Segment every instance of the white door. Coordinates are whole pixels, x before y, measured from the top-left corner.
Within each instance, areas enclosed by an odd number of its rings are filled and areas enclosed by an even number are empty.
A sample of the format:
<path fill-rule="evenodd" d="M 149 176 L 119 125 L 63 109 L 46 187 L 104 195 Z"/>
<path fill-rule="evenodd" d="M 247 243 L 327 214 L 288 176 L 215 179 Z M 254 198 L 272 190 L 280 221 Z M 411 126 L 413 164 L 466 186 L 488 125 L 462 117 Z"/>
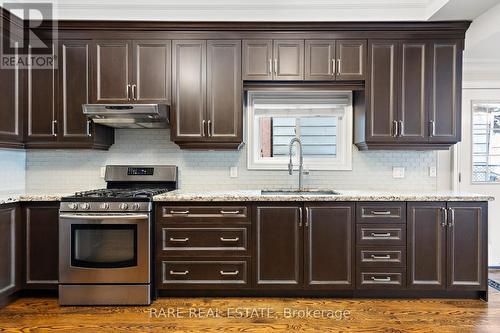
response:
<path fill-rule="evenodd" d="M 489 228 L 488 239 L 488 266 L 500 266 L 500 89 L 464 89 L 462 105 L 462 142 L 457 145 L 457 161 L 458 175 L 455 187 L 460 191 L 479 193 L 493 196 L 497 199 L 489 204 L 488 224 Z"/>

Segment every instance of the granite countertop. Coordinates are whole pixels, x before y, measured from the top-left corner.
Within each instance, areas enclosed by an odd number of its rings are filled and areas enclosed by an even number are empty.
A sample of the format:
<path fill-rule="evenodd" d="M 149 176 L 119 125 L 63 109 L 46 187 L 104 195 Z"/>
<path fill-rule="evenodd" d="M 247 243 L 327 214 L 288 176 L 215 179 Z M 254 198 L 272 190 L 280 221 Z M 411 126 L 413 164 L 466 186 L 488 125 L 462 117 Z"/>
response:
<path fill-rule="evenodd" d="M 203 201 L 207 202 L 212 201 L 266 201 L 270 202 L 275 201 L 493 201 L 495 197 L 485 195 L 461 192 L 392 192 L 374 191 L 336 191 L 340 194 L 330 195 L 316 195 L 303 194 L 291 195 L 263 195 L 260 190 L 197 191 L 189 192 L 190 191 L 177 190 L 155 196 L 153 201 Z"/>
<path fill-rule="evenodd" d="M 50 193 L 41 193 L 37 192 L 27 193 L 3 192 L 0 192 L 0 204 L 4 204 L 20 202 L 51 201 L 60 201 L 62 197 L 74 194 L 75 193 L 58 193 L 54 192 Z"/>

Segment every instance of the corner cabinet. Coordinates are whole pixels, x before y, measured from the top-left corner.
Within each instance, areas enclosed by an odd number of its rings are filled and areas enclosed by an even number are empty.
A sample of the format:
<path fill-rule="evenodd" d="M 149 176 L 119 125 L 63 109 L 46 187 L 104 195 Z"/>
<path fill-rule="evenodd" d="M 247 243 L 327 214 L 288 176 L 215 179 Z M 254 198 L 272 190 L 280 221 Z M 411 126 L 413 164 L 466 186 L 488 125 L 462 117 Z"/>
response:
<path fill-rule="evenodd" d="M 354 205 L 350 203 L 323 203 L 319 204 L 291 205 L 256 205 L 255 210 L 256 235 L 255 262 L 256 287 L 260 289 L 302 289 L 315 290 L 327 289 L 331 290 L 346 289 L 354 289 Z"/>
<path fill-rule="evenodd" d="M 175 40 L 173 44 L 173 73 L 172 77 L 173 85 L 173 95 L 171 111 L 171 139 L 183 149 L 238 149 L 243 141 L 242 82 L 241 77 L 241 40 Z"/>
<path fill-rule="evenodd" d="M 408 203 L 408 289 L 429 290 L 435 289 L 448 290 L 487 290 L 487 203 L 467 202 L 443 202 L 439 203 Z"/>
<path fill-rule="evenodd" d="M 26 104 L 27 112 L 26 126 L 27 130 L 25 146 L 29 148 L 83 148 L 106 149 L 114 142 L 114 131 L 110 128 L 94 124 L 83 115 L 82 104 L 89 103 L 90 71 L 90 41 L 82 40 L 60 40 L 58 54 L 59 61 L 58 68 L 46 69 L 27 69 L 27 75 Z"/>
<path fill-rule="evenodd" d="M 361 149 L 447 149 L 460 140 L 460 127 L 462 60 L 463 40 L 368 40 L 368 71 L 365 92 L 356 92 L 354 97 L 355 101 L 355 143 Z"/>

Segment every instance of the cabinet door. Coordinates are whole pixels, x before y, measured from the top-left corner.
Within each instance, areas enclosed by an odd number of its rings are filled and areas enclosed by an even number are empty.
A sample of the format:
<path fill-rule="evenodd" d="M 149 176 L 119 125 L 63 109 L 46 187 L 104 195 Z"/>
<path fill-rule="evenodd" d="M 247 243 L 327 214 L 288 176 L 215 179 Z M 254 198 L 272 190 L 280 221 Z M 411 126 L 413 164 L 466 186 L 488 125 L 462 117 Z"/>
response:
<path fill-rule="evenodd" d="M 487 203 L 466 202 L 464 203 L 448 203 L 449 220 L 448 235 L 448 289 L 456 289 L 465 290 L 469 289 L 478 290 L 487 290 Z"/>
<path fill-rule="evenodd" d="M 21 122 L 22 124 L 21 111 L 21 83 L 22 81 L 21 72 L 18 67 L 11 69 L 0 69 L 0 147 L 10 148 L 8 147 L 22 146 L 23 136 Z"/>
<path fill-rule="evenodd" d="M 242 46 L 243 76 L 243 80 L 272 80 L 273 77 L 272 72 L 272 40 L 244 40 Z"/>
<path fill-rule="evenodd" d="M 22 284 L 21 275 L 22 260 L 21 241 L 22 238 L 19 212 L 17 206 L 11 205 L 2 205 L 0 208 L 0 299 L 10 295 L 19 290 Z"/>
<path fill-rule="evenodd" d="M 460 141 L 461 133 L 461 102 L 462 52 L 461 41 L 437 41 L 431 43 L 430 61 L 432 70 L 429 82 L 431 86 L 430 101 L 430 142 L 443 142 L 454 143 Z"/>
<path fill-rule="evenodd" d="M 55 68 L 49 69 L 37 69 L 29 68 L 27 71 L 27 127 L 26 141 L 29 143 L 34 142 L 49 142 L 57 140 L 59 125 L 56 117 L 57 109 L 57 104 L 58 82 L 57 71 Z"/>
<path fill-rule="evenodd" d="M 256 286 L 260 288 L 268 288 L 272 289 L 283 288 L 295 289 L 302 287 L 302 247 L 303 243 L 302 224 L 302 209 L 297 206 L 257 206 L 255 212 L 256 220 L 256 245 L 255 262 Z"/>
<path fill-rule="evenodd" d="M 172 126 L 171 133 L 172 141 L 203 141 L 207 135 L 206 128 L 206 41 L 202 40 L 174 40 L 173 45 L 173 105 L 171 115 Z"/>
<path fill-rule="evenodd" d="M 137 41 L 133 42 L 134 70 L 134 76 L 132 90 L 134 100 L 138 103 L 159 103 L 170 104 L 171 88 L 171 41 L 165 40 L 152 40 L 150 41 Z"/>
<path fill-rule="evenodd" d="M 75 141 L 85 143 L 91 141 L 92 129 L 92 123 L 84 116 L 81 105 L 89 103 L 89 60 L 90 46 L 89 41 L 82 41 L 62 41 L 60 46 L 59 55 L 61 60 L 59 64 L 59 80 L 60 84 L 59 95 L 59 116 L 57 117 L 60 122 L 60 130 L 59 140 L 68 141 Z"/>
<path fill-rule="evenodd" d="M 211 40 L 207 42 L 207 114 L 208 140 L 221 142 L 226 141 L 242 141 L 242 91 L 241 68 L 241 41 L 237 40 Z"/>
<path fill-rule="evenodd" d="M 336 72 L 336 80 L 365 80 L 366 52 L 366 40 L 338 40 L 336 43 L 336 57 L 337 61 Z"/>
<path fill-rule="evenodd" d="M 107 40 L 103 41 L 95 41 L 93 44 L 92 70 L 93 68 L 92 83 L 92 99 L 93 103 L 115 103 L 126 102 L 131 99 L 131 93 L 130 88 L 132 72 L 132 65 L 131 46 L 130 41 L 124 40 Z"/>
<path fill-rule="evenodd" d="M 335 80 L 335 40 L 305 40 L 305 80 Z"/>
<path fill-rule="evenodd" d="M 427 105 L 428 70 L 426 54 L 428 53 L 428 45 L 424 42 L 403 41 L 400 48 L 401 62 L 401 72 L 399 88 L 399 101 L 398 105 L 399 113 L 398 119 L 399 123 L 399 128 L 398 141 L 411 142 L 419 142 L 426 143 L 428 139 L 427 130 L 428 118 Z"/>
<path fill-rule="evenodd" d="M 59 204 L 43 204 L 41 205 L 30 205 L 25 208 L 26 256 L 26 287 L 33 289 L 53 289 L 58 287 L 58 236 Z"/>
<path fill-rule="evenodd" d="M 366 84 L 366 141 L 381 142 L 391 143 L 395 141 L 395 129 L 397 118 L 397 79 L 398 61 L 397 57 L 398 45 L 398 41 L 382 40 L 377 40 L 368 42 L 368 72 Z"/>
<path fill-rule="evenodd" d="M 305 210 L 305 248 L 304 252 L 305 256 L 304 265 L 306 287 L 312 289 L 354 289 L 354 213 L 354 204 L 343 203 L 341 204 L 315 205 L 306 205 Z"/>
<path fill-rule="evenodd" d="M 304 80 L 304 40 L 274 40 L 273 45 L 274 68 L 273 79 L 276 80 Z"/>
<path fill-rule="evenodd" d="M 426 203 L 408 203 L 407 212 L 407 255 L 408 289 L 445 289 L 446 285 L 446 236 L 447 228 L 445 222 L 445 215 L 446 203 L 424 202 Z"/>

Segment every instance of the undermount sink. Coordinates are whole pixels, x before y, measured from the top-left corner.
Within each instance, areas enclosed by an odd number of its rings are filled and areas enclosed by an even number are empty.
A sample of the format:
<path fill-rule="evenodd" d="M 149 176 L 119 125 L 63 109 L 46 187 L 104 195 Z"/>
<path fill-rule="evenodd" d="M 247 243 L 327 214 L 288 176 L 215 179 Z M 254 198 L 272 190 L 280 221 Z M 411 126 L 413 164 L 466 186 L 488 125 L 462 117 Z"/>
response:
<path fill-rule="evenodd" d="M 262 190 L 261 193 L 263 195 L 338 195 L 341 193 L 331 190 L 301 190 L 303 191 L 295 190 Z"/>

